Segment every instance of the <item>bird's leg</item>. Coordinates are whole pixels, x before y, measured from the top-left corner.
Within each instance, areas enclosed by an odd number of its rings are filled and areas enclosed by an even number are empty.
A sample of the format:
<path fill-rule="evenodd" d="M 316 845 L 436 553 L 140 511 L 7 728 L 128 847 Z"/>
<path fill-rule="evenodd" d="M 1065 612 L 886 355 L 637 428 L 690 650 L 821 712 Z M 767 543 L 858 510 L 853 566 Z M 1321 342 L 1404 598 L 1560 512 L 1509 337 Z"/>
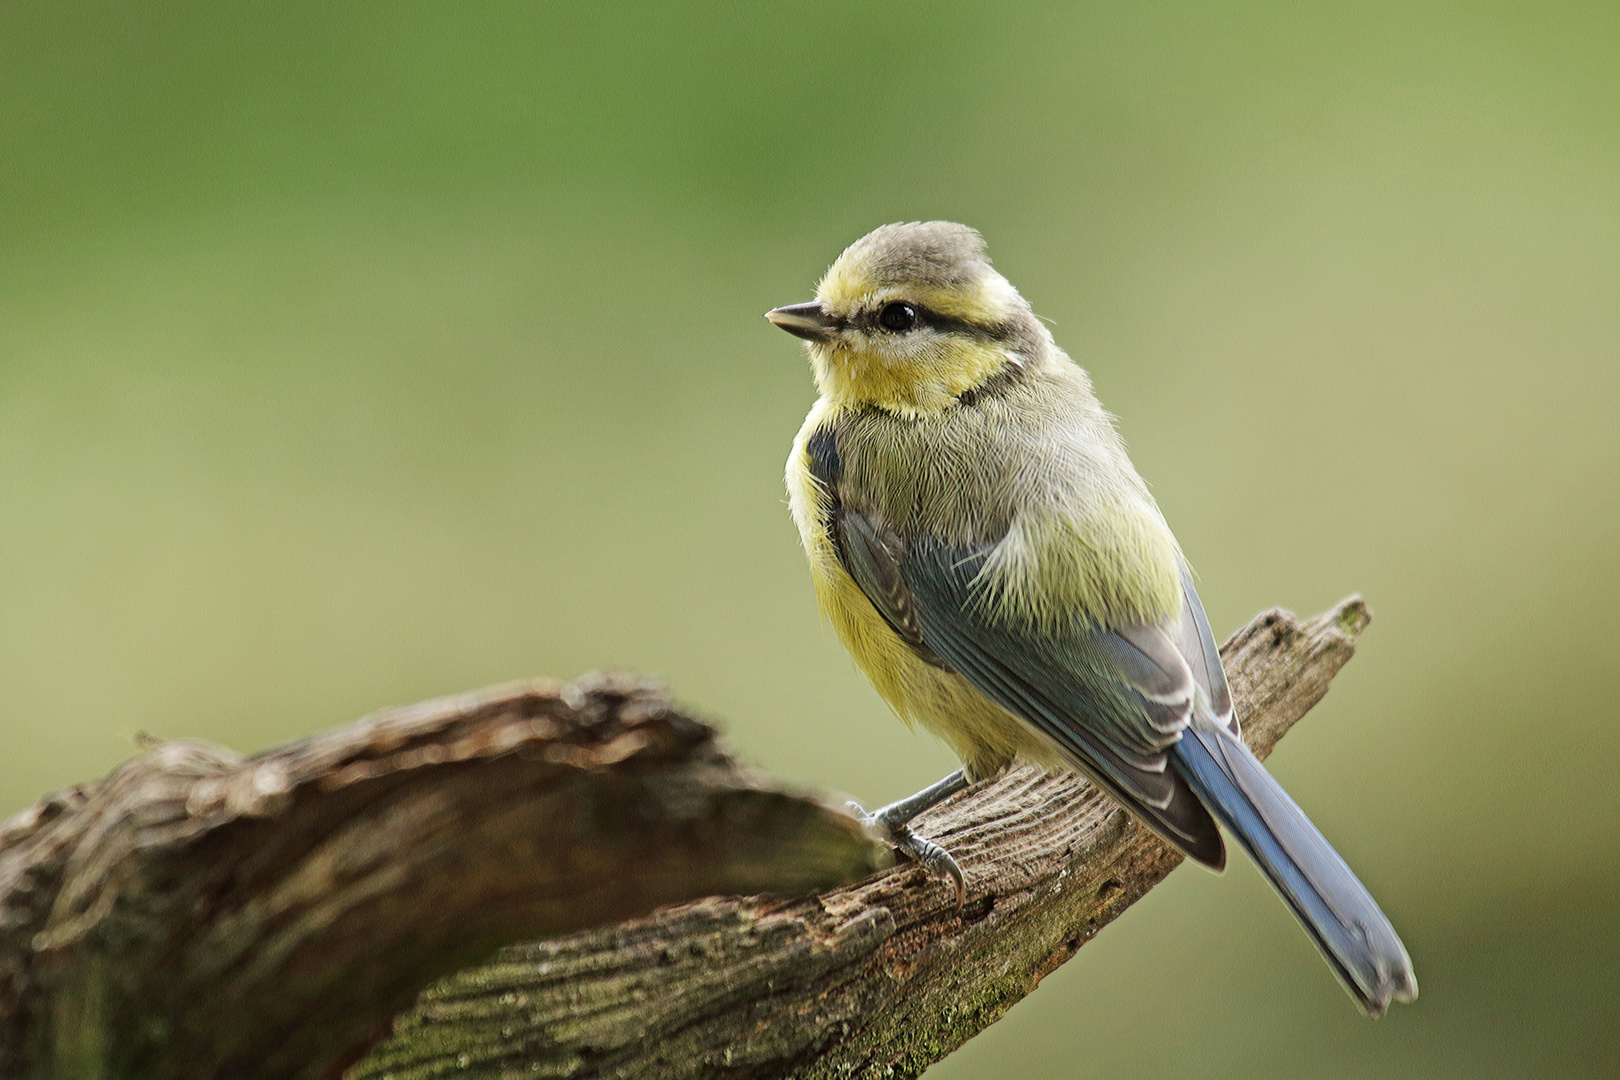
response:
<path fill-rule="evenodd" d="M 919 863 L 934 876 L 948 876 L 955 884 L 958 907 L 965 903 L 966 896 L 964 875 L 954 858 L 941 846 L 916 834 L 908 825 L 912 819 L 970 785 L 964 770 L 958 769 L 935 783 L 906 798 L 869 813 L 856 803 L 849 803 L 850 809 L 866 824 L 881 826 L 897 849 Z"/>

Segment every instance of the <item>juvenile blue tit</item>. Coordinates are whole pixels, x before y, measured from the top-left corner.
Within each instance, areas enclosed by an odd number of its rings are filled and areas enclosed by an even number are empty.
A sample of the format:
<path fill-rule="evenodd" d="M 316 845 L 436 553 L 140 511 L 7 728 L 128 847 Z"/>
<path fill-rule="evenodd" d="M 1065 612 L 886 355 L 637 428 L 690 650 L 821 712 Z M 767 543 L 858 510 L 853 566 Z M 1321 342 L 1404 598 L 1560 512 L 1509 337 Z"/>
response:
<path fill-rule="evenodd" d="M 1304 926 L 1351 995 L 1369 1016 L 1418 993 L 1409 957 L 1387 918 L 1336 852 L 1242 742 L 1221 660 L 1182 552 L 1084 373 L 1059 347 L 1019 293 L 990 265 L 980 234 L 960 224 L 932 222 L 884 225 L 852 244 L 827 271 L 813 301 L 772 310 L 766 318 L 806 341 L 819 396 L 793 446 L 786 481 L 821 608 L 865 675 L 899 715 L 945 740 L 964 767 L 918 794 L 868 815 L 904 852 L 964 887 L 955 859 L 906 824 L 926 808 L 1020 760 L 1083 773 L 1174 847 L 1208 868 L 1224 868 L 1221 823 L 1247 851 Z"/>

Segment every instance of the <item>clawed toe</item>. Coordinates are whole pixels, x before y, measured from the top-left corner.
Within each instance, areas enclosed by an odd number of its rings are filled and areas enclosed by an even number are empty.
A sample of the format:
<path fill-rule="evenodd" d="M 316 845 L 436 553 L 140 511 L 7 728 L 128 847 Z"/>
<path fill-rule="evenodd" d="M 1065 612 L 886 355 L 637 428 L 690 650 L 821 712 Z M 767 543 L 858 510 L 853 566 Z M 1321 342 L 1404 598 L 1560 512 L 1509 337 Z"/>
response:
<path fill-rule="evenodd" d="M 858 802 L 848 801 L 846 805 L 850 813 L 857 818 L 869 829 L 877 831 L 897 850 L 922 866 L 932 876 L 950 878 L 955 886 L 958 907 L 964 906 L 966 898 L 965 879 L 959 865 L 951 854 L 938 844 L 915 833 L 907 824 L 893 821 L 881 810 L 875 813 L 866 811 Z"/>
<path fill-rule="evenodd" d="M 950 878 L 955 886 L 957 907 L 964 906 L 966 898 L 965 878 L 957 862 L 949 852 L 935 842 L 918 835 L 905 825 L 890 825 L 889 829 L 893 844 L 900 851 L 921 865 L 933 876 Z"/>
<path fill-rule="evenodd" d="M 950 878 L 955 886 L 958 909 L 965 904 L 966 894 L 964 875 L 955 859 L 941 845 L 915 834 L 908 823 L 920 813 L 967 786 L 968 782 L 963 771 L 958 770 L 923 791 L 873 812 L 868 812 L 858 802 L 846 802 L 847 809 L 868 828 L 883 835 L 896 849 L 923 866 L 931 875 Z"/>

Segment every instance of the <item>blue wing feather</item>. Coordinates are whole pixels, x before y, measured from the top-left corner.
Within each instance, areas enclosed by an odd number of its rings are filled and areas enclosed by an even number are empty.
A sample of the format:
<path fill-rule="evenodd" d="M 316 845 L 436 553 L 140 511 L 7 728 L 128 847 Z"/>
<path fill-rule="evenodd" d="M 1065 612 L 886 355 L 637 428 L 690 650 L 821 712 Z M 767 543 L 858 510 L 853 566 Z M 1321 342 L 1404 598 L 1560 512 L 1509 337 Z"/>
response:
<path fill-rule="evenodd" d="M 1239 841 L 1297 917 L 1352 997 L 1369 1016 L 1381 1014 L 1392 999 L 1411 1000 L 1418 992 L 1409 957 L 1393 927 L 1364 886 L 1299 807 L 1230 729 L 1209 716 L 1201 716 L 1172 751 L 1179 772 L 1186 776 L 1201 801 Z"/>

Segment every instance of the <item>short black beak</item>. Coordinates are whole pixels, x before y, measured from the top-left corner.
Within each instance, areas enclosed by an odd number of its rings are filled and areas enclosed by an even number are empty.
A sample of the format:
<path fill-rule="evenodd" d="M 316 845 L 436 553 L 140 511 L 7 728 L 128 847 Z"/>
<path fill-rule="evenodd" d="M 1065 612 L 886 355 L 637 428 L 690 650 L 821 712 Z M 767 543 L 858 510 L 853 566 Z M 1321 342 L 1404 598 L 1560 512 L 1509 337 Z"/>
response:
<path fill-rule="evenodd" d="M 778 327 L 796 336 L 813 341 L 828 341 L 841 325 L 841 321 L 828 313 L 819 300 L 772 309 L 764 316 Z"/>

